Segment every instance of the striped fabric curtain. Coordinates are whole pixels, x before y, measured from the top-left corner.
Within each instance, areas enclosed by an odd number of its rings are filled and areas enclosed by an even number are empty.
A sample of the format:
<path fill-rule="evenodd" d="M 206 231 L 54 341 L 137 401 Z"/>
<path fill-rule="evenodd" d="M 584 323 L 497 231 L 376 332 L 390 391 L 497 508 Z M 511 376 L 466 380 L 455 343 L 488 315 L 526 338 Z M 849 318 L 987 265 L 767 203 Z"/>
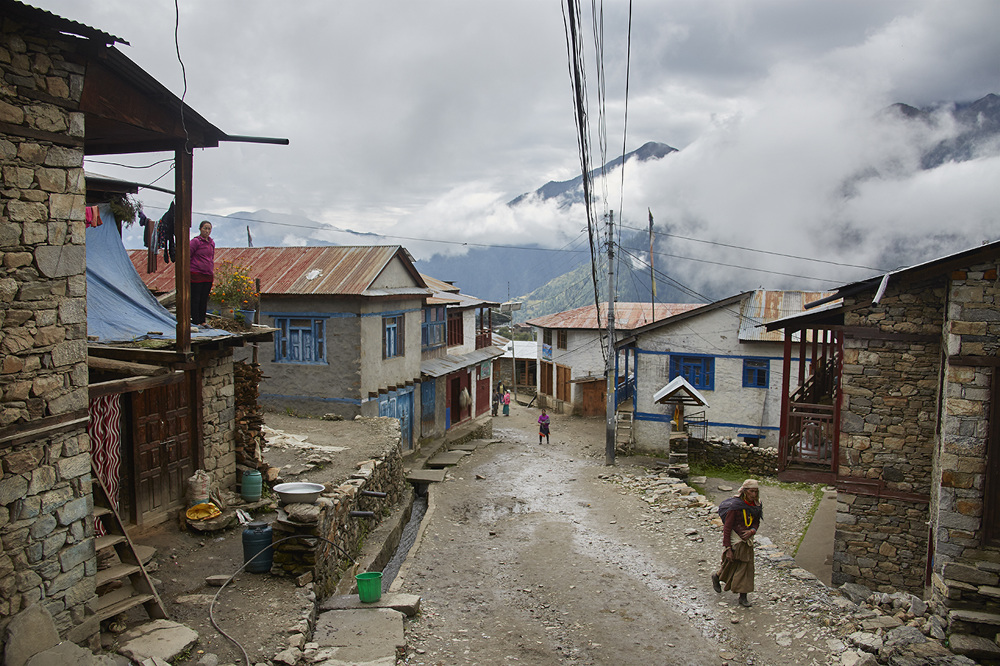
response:
<path fill-rule="evenodd" d="M 109 495 L 109 501 L 114 509 L 118 511 L 118 497 L 120 486 L 121 446 L 122 442 L 121 427 L 121 394 L 96 397 L 90 401 L 90 422 L 88 428 L 91 444 L 91 456 L 94 470 L 103 483 Z M 99 537 L 106 533 L 99 520 L 95 518 L 95 531 Z"/>

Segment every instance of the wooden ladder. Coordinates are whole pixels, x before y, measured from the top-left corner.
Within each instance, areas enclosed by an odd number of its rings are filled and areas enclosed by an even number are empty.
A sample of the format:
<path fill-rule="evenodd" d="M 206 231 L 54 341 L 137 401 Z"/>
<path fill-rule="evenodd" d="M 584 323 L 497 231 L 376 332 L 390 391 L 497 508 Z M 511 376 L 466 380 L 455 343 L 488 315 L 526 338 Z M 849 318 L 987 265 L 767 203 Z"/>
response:
<path fill-rule="evenodd" d="M 620 451 L 625 454 L 631 453 L 633 442 L 633 412 L 627 411 L 616 412 L 615 427 L 615 442 L 616 450 Z"/>
<path fill-rule="evenodd" d="M 93 474 L 94 504 L 94 516 L 104 528 L 105 535 L 96 537 L 95 544 L 99 562 L 106 559 L 113 564 L 96 572 L 96 586 L 98 593 L 97 614 L 100 622 L 125 612 L 141 604 L 151 619 L 167 619 L 167 614 L 132 540 L 128 536 L 118 512 L 114 509 L 105 486 L 95 470 Z"/>
<path fill-rule="evenodd" d="M 669 437 L 668 452 L 668 471 L 672 474 L 685 478 L 689 475 L 688 455 L 689 435 L 685 432 L 671 432 Z"/>

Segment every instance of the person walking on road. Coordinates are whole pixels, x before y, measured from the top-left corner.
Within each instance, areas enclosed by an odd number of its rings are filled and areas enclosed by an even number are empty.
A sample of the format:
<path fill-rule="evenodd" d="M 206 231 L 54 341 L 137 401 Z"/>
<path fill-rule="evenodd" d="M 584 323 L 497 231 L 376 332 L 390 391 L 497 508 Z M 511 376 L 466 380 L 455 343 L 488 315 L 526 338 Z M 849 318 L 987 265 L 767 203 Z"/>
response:
<path fill-rule="evenodd" d="M 550 418 L 547 414 L 546 410 L 542 407 L 541 414 L 538 419 L 539 429 L 539 444 L 542 444 L 542 440 L 544 436 L 546 445 L 549 443 Z"/>
<path fill-rule="evenodd" d="M 719 512 L 723 522 L 723 551 L 720 569 L 711 576 L 713 588 L 718 594 L 724 590 L 721 584 L 725 583 L 725 590 L 739 593 L 738 603 L 746 608 L 752 605 L 747 596 L 749 592 L 754 592 L 754 536 L 759 528 L 762 517 L 762 504 L 760 500 L 758 482 L 753 479 L 746 479 L 735 496 L 720 503 Z"/>
<path fill-rule="evenodd" d="M 510 410 L 510 403 L 511 399 L 509 390 L 505 390 L 503 394 L 502 400 L 503 406 L 503 416 L 509 416 Z"/>
<path fill-rule="evenodd" d="M 501 399 L 501 394 L 498 387 L 493 393 L 492 398 L 492 416 L 497 416 Z"/>

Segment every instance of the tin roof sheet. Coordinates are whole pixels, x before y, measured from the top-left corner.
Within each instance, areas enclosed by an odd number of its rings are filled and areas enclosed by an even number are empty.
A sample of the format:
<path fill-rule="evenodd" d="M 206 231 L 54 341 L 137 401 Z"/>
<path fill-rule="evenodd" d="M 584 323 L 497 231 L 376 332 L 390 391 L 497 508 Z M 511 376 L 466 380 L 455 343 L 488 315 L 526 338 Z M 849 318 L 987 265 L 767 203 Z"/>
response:
<path fill-rule="evenodd" d="M 650 303 L 638 303 L 623 302 L 615 304 L 615 329 L 620 330 L 630 330 L 700 307 L 701 304 L 674 303 L 670 304 L 657 303 L 652 311 Z M 528 320 L 526 324 L 543 328 L 568 329 L 604 329 L 607 324 L 607 304 L 602 302 L 598 320 L 596 305 L 590 305 Z"/>
<path fill-rule="evenodd" d="M 429 294 L 422 279 L 413 266 L 408 254 L 400 245 L 388 246 L 322 246 L 239 248 L 217 247 L 215 253 L 216 271 L 226 260 L 249 268 L 252 277 L 261 279 L 261 292 L 265 294 L 325 294 L 370 296 L 391 295 L 402 289 L 402 293 Z M 129 250 L 129 256 L 147 287 L 158 294 L 174 290 L 174 264 L 161 264 L 155 273 L 146 273 L 147 250 Z M 414 284 L 400 285 L 396 288 L 369 289 L 380 273 L 397 256 L 414 279 Z"/>
<path fill-rule="evenodd" d="M 503 350 L 495 346 L 489 346 L 466 354 L 458 355 L 448 355 L 443 357 L 425 360 L 421 362 L 421 374 L 433 377 L 439 377 L 494 358 L 502 354 Z"/>
<path fill-rule="evenodd" d="M 739 336 L 740 342 L 782 342 L 784 333 L 780 330 L 767 331 L 763 324 L 805 312 L 807 304 L 829 297 L 834 292 L 775 291 L 757 290 L 748 298 L 744 299 L 741 305 Z"/>

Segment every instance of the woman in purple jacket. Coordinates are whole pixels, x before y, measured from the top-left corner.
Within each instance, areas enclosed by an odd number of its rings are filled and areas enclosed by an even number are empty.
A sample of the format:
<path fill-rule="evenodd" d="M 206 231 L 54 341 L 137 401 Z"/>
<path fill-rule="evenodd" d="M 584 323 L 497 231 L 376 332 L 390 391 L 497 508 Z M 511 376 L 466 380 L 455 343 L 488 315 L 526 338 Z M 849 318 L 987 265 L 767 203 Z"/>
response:
<path fill-rule="evenodd" d="M 200 234 L 190 240 L 191 305 L 191 323 L 197 325 L 205 324 L 207 307 L 214 277 L 214 256 L 215 246 L 214 241 L 211 237 L 212 225 L 209 221 L 205 220 L 199 225 Z"/>

